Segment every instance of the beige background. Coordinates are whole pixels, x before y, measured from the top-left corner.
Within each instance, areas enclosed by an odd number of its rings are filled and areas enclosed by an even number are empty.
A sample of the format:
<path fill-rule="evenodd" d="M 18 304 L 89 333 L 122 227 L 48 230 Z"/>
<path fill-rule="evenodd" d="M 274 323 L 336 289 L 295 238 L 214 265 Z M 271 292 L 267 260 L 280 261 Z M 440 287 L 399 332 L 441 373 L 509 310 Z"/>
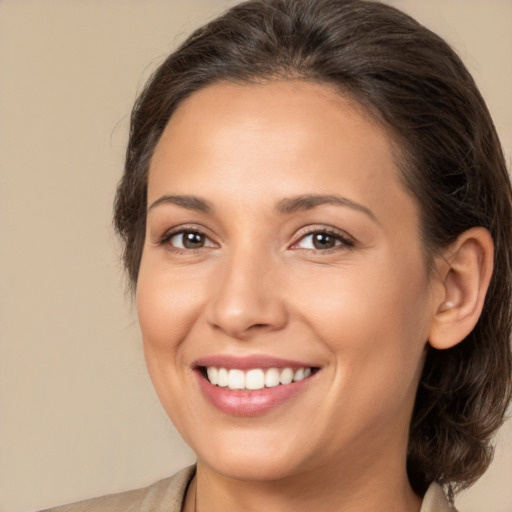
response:
<path fill-rule="evenodd" d="M 198 24 L 233 2 L 217 0 L 0 0 L 0 479 L 0 511 L 19 512 L 143 485 L 169 474 L 193 460 L 161 410 L 145 371 L 134 311 L 122 292 L 123 283 L 110 221 L 112 196 L 122 163 L 130 107 L 145 79 L 172 47 Z M 512 0 L 395 0 L 395 4 L 407 10 L 452 42 L 468 65 L 486 97 L 509 157 L 512 153 Z M 486 476 L 457 502 L 463 511 L 512 512 L 512 424 L 500 432 L 496 461 Z"/>

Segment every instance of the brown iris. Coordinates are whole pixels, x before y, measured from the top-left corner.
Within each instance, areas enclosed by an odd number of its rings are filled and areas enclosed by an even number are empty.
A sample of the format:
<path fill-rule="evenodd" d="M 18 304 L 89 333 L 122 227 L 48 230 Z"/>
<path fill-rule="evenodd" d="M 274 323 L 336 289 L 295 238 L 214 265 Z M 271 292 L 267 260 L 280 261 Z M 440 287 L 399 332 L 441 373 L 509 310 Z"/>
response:
<path fill-rule="evenodd" d="M 314 233 L 312 237 L 313 246 L 317 249 L 328 249 L 333 248 L 336 244 L 336 238 L 332 236 L 325 233 Z"/>
<path fill-rule="evenodd" d="M 184 232 L 182 236 L 182 241 L 184 248 L 191 249 L 195 249 L 204 247 L 205 241 L 205 235 L 197 232 Z"/>

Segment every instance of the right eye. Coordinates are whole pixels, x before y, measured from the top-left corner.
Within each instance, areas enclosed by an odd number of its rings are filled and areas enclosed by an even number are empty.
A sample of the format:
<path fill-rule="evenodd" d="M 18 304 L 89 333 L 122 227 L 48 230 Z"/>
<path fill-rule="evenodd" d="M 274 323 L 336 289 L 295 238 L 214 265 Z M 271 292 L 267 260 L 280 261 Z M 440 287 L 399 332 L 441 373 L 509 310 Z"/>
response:
<path fill-rule="evenodd" d="M 168 244 L 177 249 L 188 250 L 200 249 L 206 247 L 215 247 L 215 245 L 203 232 L 192 230 L 183 230 L 181 231 L 172 233 L 163 239 L 161 244 Z"/>

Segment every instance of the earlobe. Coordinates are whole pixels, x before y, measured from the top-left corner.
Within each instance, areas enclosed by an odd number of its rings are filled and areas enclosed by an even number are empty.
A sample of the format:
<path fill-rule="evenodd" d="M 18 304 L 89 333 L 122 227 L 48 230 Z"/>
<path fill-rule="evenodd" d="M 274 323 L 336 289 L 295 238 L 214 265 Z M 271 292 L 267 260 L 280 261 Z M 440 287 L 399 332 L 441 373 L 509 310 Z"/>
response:
<path fill-rule="evenodd" d="M 443 291 L 437 304 L 434 304 L 434 316 L 430 331 L 429 340 L 430 345 L 437 349 L 447 349 L 461 342 L 474 328 L 480 316 L 493 270 L 494 246 L 491 235 L 485 228 L 475 227 L 464 232 L 457 239 L 443 254 L 442 263 L 444 268 L 437 274 Z"/>

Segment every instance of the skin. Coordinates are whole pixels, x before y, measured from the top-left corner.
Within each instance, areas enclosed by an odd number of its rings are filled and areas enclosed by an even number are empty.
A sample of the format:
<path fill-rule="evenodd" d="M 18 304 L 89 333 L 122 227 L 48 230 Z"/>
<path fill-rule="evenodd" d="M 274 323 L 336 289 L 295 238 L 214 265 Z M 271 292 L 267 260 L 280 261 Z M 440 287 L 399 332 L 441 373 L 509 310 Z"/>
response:
<path fill-rule="evenodd" d="M 198 456 L 197 475 L 188 493 L 185 510 L 210 511 L 247 510 L 419 511 L 421 499 L 410 488 L 405 469 L 408 427 L 428 339 L 444 293 L 440 278 L 428 274 L 420 238 L 417 203 L 401 184 L 389 134 L 360 108 L 322 84 L 285 81 L 254 85 L 215 84 L 193 94 L 175 111 L 153 155 L 149 173 L 147 230 L 137 289 L 137 306 L 148 369 L 158 395 L 173 423 Z M 298 395 L 262 415 L 241 418 L 220 412 L 202 396 L 192 365 L 198 358 L 220 354 L 264 355 L 307 362 L 320 369 Z M 345 198 L 344 204 L 324 204 L 287 212 L 276 211 L 283 200 L 302 195 L 334 195 Z M 198 197 L 212 205 L 208 212 L 160 199 L 174 195 Z M 314 248 L 309 230 L 329 231 L 336 241 L 331 249 Z M 204 247 L 192 249 L 183 248 L 180 230 L 204 233 Z"/>

